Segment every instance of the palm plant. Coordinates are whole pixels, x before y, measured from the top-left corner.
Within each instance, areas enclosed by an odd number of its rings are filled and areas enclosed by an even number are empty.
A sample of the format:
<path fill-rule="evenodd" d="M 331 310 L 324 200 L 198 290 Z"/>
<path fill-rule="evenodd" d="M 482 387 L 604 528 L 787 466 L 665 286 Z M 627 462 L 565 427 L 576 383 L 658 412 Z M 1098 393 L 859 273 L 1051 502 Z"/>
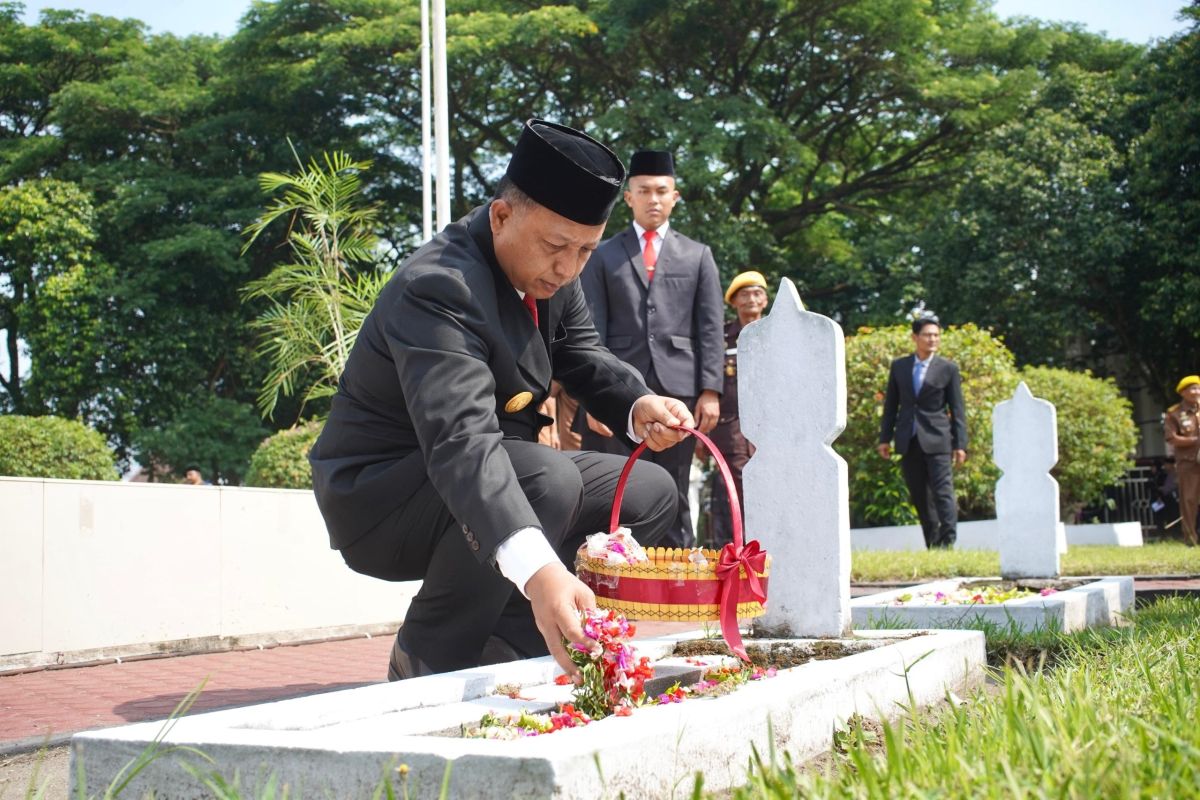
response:
<path fill-rule="evenodd" d="M 270 172 L 260 175 L 260 185 L 269 195 L 282 192 L 246 230 L 245 254 L 267 227 L 282 216 L 290 219 L 287 237 L 294 258 L 241 288 L 243 302 L 263 297 L 269 304 L 252 325 L 262 339 L 255 352 L 272 364 L 257 400 L 263 417 L 271 417 L 280 398 L 300 393 L 301 405 L 333 394 L 358 331 L 390 273 L 377 265 L 375 228 L 378 207 L 361 202 L 361 175 L 372 166 L 370 161 L 354 161 L 346 153 L 335 151 L 303 165 L 297 155 L 298 172 L 291 174 Z"/>

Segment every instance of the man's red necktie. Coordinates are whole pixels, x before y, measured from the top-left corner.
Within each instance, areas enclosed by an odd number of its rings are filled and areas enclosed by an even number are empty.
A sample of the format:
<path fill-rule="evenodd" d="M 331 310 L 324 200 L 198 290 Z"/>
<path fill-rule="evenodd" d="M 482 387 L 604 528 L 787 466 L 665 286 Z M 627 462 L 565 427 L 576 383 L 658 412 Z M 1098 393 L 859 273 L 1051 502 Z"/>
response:
<path fill-rule="evenodd" d="M 652 280 L 654 275 L 657 257 L 654 247 L 653 242 L 655 235 L 654 231 L 646 230 L 643 235 L 645 242 L 643 253 L 643 262 L 646 269 L 648 281 Z"/>
<path fill-rule="evenodd" d="M 531 293 L 525 293 L 523 301 L 531 316 L 536 329 L 538 326 L 538 313 L 535 299 Z"/>

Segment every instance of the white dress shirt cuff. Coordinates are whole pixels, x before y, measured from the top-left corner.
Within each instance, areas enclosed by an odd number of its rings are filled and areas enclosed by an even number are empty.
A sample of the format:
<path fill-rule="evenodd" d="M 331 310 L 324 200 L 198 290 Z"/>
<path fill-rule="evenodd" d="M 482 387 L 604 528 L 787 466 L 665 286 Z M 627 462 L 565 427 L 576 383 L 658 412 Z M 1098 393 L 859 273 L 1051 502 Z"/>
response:
<path fill-rule="evenodd" d="M 627 436 L 636 444 L 640 444 L 644 440 L 640 437 L 635 433 L 633 415 L 633 409 L 632 406 L 627 418 Z"/>
<path fill-rule="evenodd" d="M 546 539 L 542 531 L 535 527 L 527 527 L 518 530 L 510 536 L 497 548 L 495 559 L 500 572 L 518 588 L 524 596 L 526 583 L 539 570 L 548 564 L 559 562 L 559 558 Z"/>

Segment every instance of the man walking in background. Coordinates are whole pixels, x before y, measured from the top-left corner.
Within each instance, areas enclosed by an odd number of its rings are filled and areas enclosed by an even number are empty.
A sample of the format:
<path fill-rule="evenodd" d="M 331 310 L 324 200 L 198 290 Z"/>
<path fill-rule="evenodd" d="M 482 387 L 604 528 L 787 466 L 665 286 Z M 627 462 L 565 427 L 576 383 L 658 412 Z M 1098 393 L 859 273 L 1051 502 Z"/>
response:
<path fill-rule="evenodd" d="M 694 414 L 698 429 L 707 434 L 718 422 L 724 345 L 722 295 L 719 276 L 710 248 L 675 231 L 668 222 L 680 195 L 676 188 L 672 154 L 662 151 L 639 151 L 632 156 L 624 199 L 633 212 L 633 224 L 601 245 L 591 257 L 580 280 L 600 339 L 618 358 L 640 371 L 652 392 L 681 400 Z M 676 480 L 679 497 L 678 518 L 665 537 L 669 546 L 688 547 L 695 543 L 687 498 L 692 448 L 677 447 L 645 456 L 666 469 Z M 582 449 L 629 455 L 629 447 L 612 436 L 612 431 L 588 414 Z"/>
<path fill-rule="evenodd" d="M 951 548 L 956 540 L 957 515 L 951 465 L 962 465 L 967 457 L 967 430 L 959 369 L 953 362 L 937 356 L 941 331 L 937 316 L 925 316 L 913 322 L 911 331 L 916 353 L 895 360 L 891 363 L 885 397 L 878 451 L 885 460 L 891 456 L 890 443 L 894 437 L 897 451 L 902 455 L 901 467 L 911 500 L 918 514 L 927 548 Z"/>

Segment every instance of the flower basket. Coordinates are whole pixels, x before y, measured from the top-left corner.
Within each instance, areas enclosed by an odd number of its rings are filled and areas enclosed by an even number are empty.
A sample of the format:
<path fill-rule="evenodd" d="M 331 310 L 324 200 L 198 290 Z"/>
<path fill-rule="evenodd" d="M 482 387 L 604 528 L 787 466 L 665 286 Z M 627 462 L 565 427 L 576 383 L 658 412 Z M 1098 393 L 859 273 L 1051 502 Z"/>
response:
<path fill-rule="evenodd" d="M 680 427 L 702 441 L 714 457 L 726 486 L 731 507 L 733 541 L 720 550 L 647 547 L 646 562 L 615 564 L 588 555 L 586 544 L 577 553 L 576 574 L 595 594 L 598 608 L 616 611 L 632 619 L 684 622 L 720 621 L 724 638 L 733 651 L 746 658 L 736 620 L 762 616 L 766 602 L 770 560 L 757 541 L 744 542 L 742 517 L 736 488 L 726 461 L 709 438 L 695 429 Z M 646 447 L 645 441 L 631 454 L 618 480 L 608 533 L 616 533 L 619 526 L 619 510 L 628 478 L 634 464 Z"/>

